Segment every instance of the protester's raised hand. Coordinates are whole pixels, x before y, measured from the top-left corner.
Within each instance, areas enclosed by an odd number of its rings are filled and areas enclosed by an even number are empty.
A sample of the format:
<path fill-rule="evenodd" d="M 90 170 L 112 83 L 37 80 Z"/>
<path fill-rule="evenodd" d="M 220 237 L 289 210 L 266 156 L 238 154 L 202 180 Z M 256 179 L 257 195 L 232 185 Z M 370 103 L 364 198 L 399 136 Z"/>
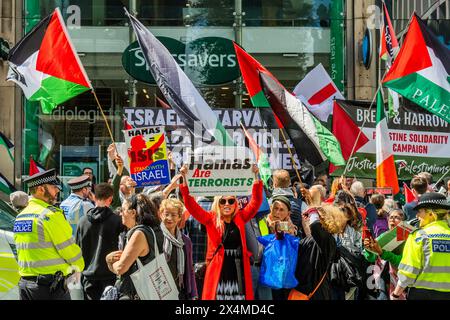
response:
<path fill-rule="evenodd" d="M 107 149 L 108 157 L 111 161 L 115 160 L 115 159 L 117 155 L 117 150 L 114 143 L 111 143 L 108 147 Z"/>
<path fill-rule="evenodd" d="M 187 164 L 185 164 L 181 167 L 180 172 L 180 173 L 183 177 L 187 175 L 188 171 L 188 167 Z"/>
<path fill-rule="evenodd" d="M 258 174 L 259 170 L 258 166 L 256 164 L 252 164 L 252 171 L 255 175 Z"/>
<path fill-rule="evenodd" d="M 300 188 L 301 195 L 302 193 L 303 198 L 308 205 L 312 203 L 312 197 L 308 189 L 307 189 L 303 187 Z"/>

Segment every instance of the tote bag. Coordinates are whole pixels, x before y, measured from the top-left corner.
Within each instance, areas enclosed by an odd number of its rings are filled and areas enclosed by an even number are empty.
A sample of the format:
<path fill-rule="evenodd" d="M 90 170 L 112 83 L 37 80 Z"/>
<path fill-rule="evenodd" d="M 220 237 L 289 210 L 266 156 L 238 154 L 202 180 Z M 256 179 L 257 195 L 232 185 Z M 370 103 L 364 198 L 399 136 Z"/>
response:
<path fill-rule="evenodd" d="M 156 242 L 156 238 L 153 229 L 149 228 L 153 234 L 154 242 L 155 258 L 144 266 L 138 257 L 137 262 L 138 270 L 132 274 L 130 276 L 134 285 L 138 295 L 141 300 L 179 300 L 178 290 L 165 258 L 164 253 L 159 254 L 159 249 Z"/>

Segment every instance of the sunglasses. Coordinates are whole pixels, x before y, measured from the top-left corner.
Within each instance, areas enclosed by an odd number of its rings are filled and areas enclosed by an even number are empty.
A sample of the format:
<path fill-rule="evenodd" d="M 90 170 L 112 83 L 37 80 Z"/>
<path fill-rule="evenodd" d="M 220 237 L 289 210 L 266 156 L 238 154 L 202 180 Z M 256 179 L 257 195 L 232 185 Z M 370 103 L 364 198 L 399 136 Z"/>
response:
<path fill-rule="evenodd" d="M 233 205 L 236 201 L 236 199 L 232 198 L 228 199 L 220 199 L 219 202 L 220 205 L 225 205 L 227 202 L 229 205 Z"/>

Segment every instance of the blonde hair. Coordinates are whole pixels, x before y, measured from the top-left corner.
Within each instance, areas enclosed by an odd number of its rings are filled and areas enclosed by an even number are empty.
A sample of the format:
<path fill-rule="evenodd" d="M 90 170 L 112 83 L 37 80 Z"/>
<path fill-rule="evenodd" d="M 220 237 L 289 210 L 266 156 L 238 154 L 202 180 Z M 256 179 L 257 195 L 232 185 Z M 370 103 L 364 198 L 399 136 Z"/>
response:
<path fill-rule="evenodd" d="M 435 216 L 436 220 L 445 220 L 447 217 L 448 212 L 449 214 L 449 210 L 445 209 L 435 209 L 425 208 L 425 210 L 427 213 L 430 212 Z"/>
<path fill-rule="evenodd" d="M 332 183 L 331 188 L 329 196 L 331 198 L 335 196 L 337 192 L 342 188 L 340 188 L 339 179 L 341 179 L 337 177 L 336 179 L 335 177 Z"/>
<path fill-rule="evenodd" d="M 180 200 L 172 198 L 168 198 L 163 200 L 160 205 L 159 211 L 160 215 L 165 209 L 172 208 L 176 209 L 180 217 L 182 215 L 184 210 L 184 206 L 182 202 Z"/>
<path fill-rule="evenodd" d="M 224 196 L 215 196 L 211 207 L 211 211 L 214 215 L 215 213 L 215 222 L 216 228 L 222 230 L 223 228 L 223 223 L 221 218 L 219 200 Z M 233 219 L 238 209 L 238 206 L 237 199 L 234 195 L 235 200 L 236 208 L 234 212 L 233 213 L 232 217 Z"/>
<path fill-rule="evenodd" d="M 322 226 L 325 230 L 331 234 L 337 234 L 343 232 L 347 224 L 348 219 L 343 211 L 337 207 L 333 205 L 324 205 L 316 208 L 319 214 L 320 221 Z"/>

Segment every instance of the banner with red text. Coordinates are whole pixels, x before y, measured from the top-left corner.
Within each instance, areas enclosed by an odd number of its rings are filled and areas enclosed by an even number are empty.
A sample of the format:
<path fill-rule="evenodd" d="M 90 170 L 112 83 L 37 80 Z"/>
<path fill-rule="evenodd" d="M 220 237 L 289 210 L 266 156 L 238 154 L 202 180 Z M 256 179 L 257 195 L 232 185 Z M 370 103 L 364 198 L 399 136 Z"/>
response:
<path fill-rule="evenodd" d="M 409 180 L 419 172 L 426 171 L 437 177 L 442 176 L 450 167 L 450 124 L 437 116 L 405 100 L 403 105 L 399 110 L 399 114 L 388 121 L 389 135 L 393 148 L 398 178 L 400 180 Z M 348 159 L 347 175 L 362 178 L 376 178 L 376 146 L 375 139 L 376 107 L 374 106 L 369 110 L 370 102 L 336 100 L 338 104 L 344 109 L 360 128 L 365 121 L 363 133 L 369 138 L 369 142 L 359 149 L 353 156 Z M 343 173 L 344 167 L 333 172 L 332 176 L 338 176 Z"/>

